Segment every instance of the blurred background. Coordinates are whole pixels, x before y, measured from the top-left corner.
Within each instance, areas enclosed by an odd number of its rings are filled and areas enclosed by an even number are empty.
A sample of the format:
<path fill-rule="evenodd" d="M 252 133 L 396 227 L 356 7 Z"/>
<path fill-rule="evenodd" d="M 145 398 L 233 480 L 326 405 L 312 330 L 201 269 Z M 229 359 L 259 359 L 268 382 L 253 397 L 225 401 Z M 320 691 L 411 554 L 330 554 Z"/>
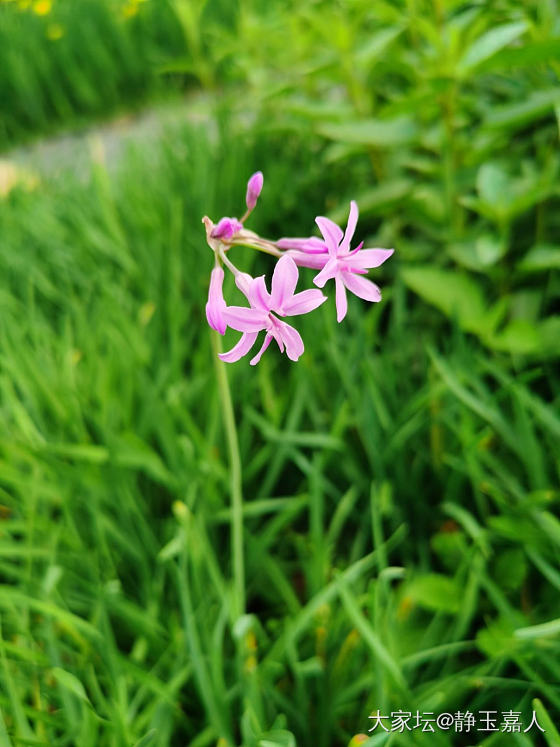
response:
<path fill-rule="evenodd" d="M 560 490 L 560 182 L 560 19 L 556 0 L 475 2 L 432 0 L 0 0 L 0 745 L 330 747 L 364 745 L 560 745 Z M 298 323 L 307 351 L 296 365 L 271 348 L 255 369 L 245 359 L 228 367 L 243 468 L 246 615 L 236 618 L 232 582 L 229 462 L 205 306 L 212 259 L 200 220 L 244 213 L 245 181 L 260 168 L 265 186 L 249 227 L 268 237 L 311 235 L 319 213 L 345 224 L 351 198 L 360 206 L 357 241 L 397 249 L 389 262 L 369 274 L 383 289 L 382 303 L 370 305 L 351 295 L 347 320 L 337 325 L 333 299 Z M 498 732 L 369 731 L 371 714 L 467 712 L 496 711 Z M 271 273 L 271 259 L 235 248 L 238 265 L 253 273 Z M 520 731 L 503 732 L 503 712 L 520 713 Z M 302 286 L 311 287 L 313 271 L 301 270 Z M 239 335 L 226 333 L 226 350 Z"/>

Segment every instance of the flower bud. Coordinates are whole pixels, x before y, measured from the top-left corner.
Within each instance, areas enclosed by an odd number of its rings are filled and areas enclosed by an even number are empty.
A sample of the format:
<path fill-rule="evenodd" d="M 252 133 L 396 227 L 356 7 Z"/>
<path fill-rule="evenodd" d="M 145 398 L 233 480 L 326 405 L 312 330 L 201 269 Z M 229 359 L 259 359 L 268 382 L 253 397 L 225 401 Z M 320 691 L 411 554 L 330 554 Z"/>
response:
<path fill-rule="evenodd" d="M 258 171 L 251 176 L 247 184 L 246 201 L 247 208 L 251 211 L 255 207 L 263 186 L 263 176 L 262 172 Z"/>
<path fill-rule="evenodd" d="M 208 299 L 206 306 L 206 314 L 209 326 L 223 335 L 226 331 L 227 325 L 224 314 L 227 307 L 223 295 L 223 286 L 224 272 L 221 267 L 214 267 L 211 274 Z"/>
<path fill-rule="evenodd" d="M 312 254 L 328 253 L 328 249 L 326 243 L 317 237 L 311 237 L 307 238 L 282 238 L 277 241 L 276 242 L 277 247 L 284 250 L 296 250 Z"/>

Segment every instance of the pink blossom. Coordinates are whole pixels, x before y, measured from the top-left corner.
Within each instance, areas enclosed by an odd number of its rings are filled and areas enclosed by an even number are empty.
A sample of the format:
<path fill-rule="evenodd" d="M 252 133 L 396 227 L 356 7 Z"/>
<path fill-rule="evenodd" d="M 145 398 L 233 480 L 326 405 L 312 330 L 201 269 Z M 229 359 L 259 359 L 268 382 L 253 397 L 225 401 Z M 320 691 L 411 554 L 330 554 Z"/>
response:
<path fill-rule="evenodd" d="M 394 249 L 361 249 L 363 241 L 354 250 L 350 250 L 350 243 L 356 227 L 358 216 L 358 208 L 355 201 L 351 201 L 349 217 L 345 234 L 340 227 L 331 220 L 325 217 L 317 217 L 316 222 L 322 234 L 328 250 L 328 259 L 321 270 L 313 281 L 321 289 L 329 279 L 335 278 L 337 318 L 338 322 L 343 320 L 347 312 L 347 305 L 346 288 L 362 299 L 373 302 L 381 301 L 381 292 L 377 285 L 362 276 L 367 273 L 368 269 L 380 266 L 384 262 L 393 254 Z"/>
<path fill-rule="evenodd" d="M 295 328 L 278 318 L 303 314 L 312 311 L 327 299 L 321 292 L 313 289 L 294 294 L 299 274 L 296 264 L 292 258 L 286 255 L 279 259 L 272 277 L 271 294 L 267 290 L 264 277 L 252 278 L 248 284 L 245 277 L 238 285 L 249 301 L 251 307 L 229 306 L 225 313 L 227 325 L 243 333 L 238 343 L 229 351 L 218 356 L 225 362 L 233 362 L 238 360 L 249 352 L 255 343 L 261 330 L 265 330 L 266 334 L 261 349 L 250 361 L 251 366 L 258 363 L 262 355 L 274 338 L 282 353 L 285 349 L 289 359 L 296 361 L 304 351 L 304 345 L 301 337 Z"/>
<path fill-rule="evenodd" d="M 263 173 L 259 171 L 252 175 L 248 181 L 246 196 L 246 204 L 249 211 L 253 210 L 256 205 L 259 196 L 263 186 Z"/>
<path fill-rule="evenodd" d="M 228 239 L 243 228 L 243 224 L 235 218 L 223 217 L 213 229 L 210 234 L 212 238 L 223 239 Z"/>
<path fill-rule="evenodd" d="M 225 317 L 225 313 L 227 306 L 223 296 L 223 287 L 224 271 L 221 267 L 217 266 L 212 269 L 209 290 L 208 301 L 206 305 L 206 314 L 209 326 L 223 335 L 226 331 L 227 325 Z"/>

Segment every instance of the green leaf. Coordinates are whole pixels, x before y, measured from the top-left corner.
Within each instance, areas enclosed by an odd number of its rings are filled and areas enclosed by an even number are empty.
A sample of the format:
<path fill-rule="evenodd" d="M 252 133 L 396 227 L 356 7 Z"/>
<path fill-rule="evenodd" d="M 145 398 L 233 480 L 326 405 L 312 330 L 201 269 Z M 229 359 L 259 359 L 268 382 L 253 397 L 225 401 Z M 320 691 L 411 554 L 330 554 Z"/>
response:
<path fill-rule="evenodd" d="M 510 541 L 518 543 L 521 541 L 524 545 L 539 548 L 542 542 L 542 532 L 536 527 L 534 523 L 522 517 L 505 515 L 488 517 L 487 523 L 491 530 L 500 536 L 505 538 Z"/>
<path fill-rule="evenodd" d="M 451 257 L 460 264 L 468 269 L 480 272 L 487 272 L 489 267 L 493 266 L 498 260 L 502 258 L 505 252 L 505 247 L 503 243 L 495 234 L 487 233 L 479 235 L 474 241 L 467 241 L 451 245 L 448 250 Z"/>
<path fill-rule="evenodd" d="M 410 581 L 406 586 L 405 592 L 406 596 L 413 600 L 417 605 L 434 611 L 450 613 L 456 613 L 460 608 L 462 597 L 462 592 L 455 580 L 442 574 L 431 573 L 419 576 Z"/>
<path fill-rule="evenodd" d="M 131 432 L 123 433 L 120 438 L 111 444 L 111 457 L 118 466 L 140 470 L 144 472 L 157 482 L 168 486 L 174 483 L 174 477 L 165 466 L 159 455 L 135 434 Z"/>
<path fill-rule="evenodd" d="M 278 730 L 273 730 L 261 735 L 258 742 L 258 747 L 296 747 L 296 741 L 294 736 L 290 731 L 277 729 Z"/>
<path fill-rule="evenodd" d="M 526 576 L 527 572 L 528 566 L 525 554 L 521 548 L 511 548 L 500 553 L 496 559 L 494 567 L 494 571 L 495 579 L 501 588 L 515 590 L 520 588 Z"/>
<path fill-rule="evenodd" d="M 480 168 L 477 175 L 477 190 L 481 199 L 488 204 L 497 209 L 503 209 L 507 206 L 507 202 L 509 198 L 509 192 L 508 187 L 510 180 L 509 176 L 501 166 L 495 163 L 485 163 Z"/>
<path fill-rule="evenodd" d="M 397 26 L 383 29 L 373 34 L 369 34 L 367 41 L 355 52 L 355 61 L 358 66 L 367 69 L 383 54 L 395 39 L 401 34 L 403 29 Z"/>
<path fill-rule="evenodd" d="M 510 622 L 501 618 L 489 624 L 488 627 L 479 631 L 476 636 L 476 641 L 477 645 L 482 652 L 491 659 L 511 655 L 520 647 L 521 642 L 513 636 L 514 629 Z"/>
<path fill-rule="evenodd" d="M 486 117 L 484 123 L 484 127 L 503 129 L 521 127 L 542 117 L 548 113 L 552 114 L 554 107 L 560 103 L 560 87 L 537 91 L 520 102 L 493 108 Z"/>
<path fill-rule="evenodd" d="M 479 286 L 468 276 L 457 271 L 445 270 L 428 266 L 414 266 L 402 270 L 402 276 L 405 283 L 426 301 L 435 306 L 450 318 L 455 317 L 462 329 L 472 332 L 481 333 L 488 331 L 485 316 L 487 310 Z"/>
<path fill-rule="evenodd" d="M 45 450 L 55 454 L 72 460 L 86 462 L 94 464 L 103 464 L 109 459 L 109 452 L 107 448 L 102 446 L 91 444 L 78 444 L 52 443 L 45 446 Z"/>
<path fill-rule="evenodd" d="M 334 140 L 347 143 L 384 148 L 397 147 L 411 142 L 416 138 L 417 130 L 415 122 L 411 117 L 401 116 L 391 119 L 372 119 L 338 124 L 332 123 L 318 128 L 318 132 L 325 137 Z"/>
<path fill-rule="evenodd" d="M 544 738 L 547 743 L 548 747 L 560 747 L 560 735 L 552 719 L 541 700 L 536 697 L 531 703 L 536 714 L 539 725 L 544 729 Z"/>
<path fill-rule="evenodd" d="M 458 66 L 461 73 L 465 73 L 477 67 L 478 65 L 487 60 L 526 31 L 526 23 L 522 21 L 506 24 L 493 28 L 474 41 L 461 59 Z"/>
<path fill-rule="evenodd" d="M 73 674 L 58 667 L 51 669 L 51 673 L 59 685 L 73 694 L 80 700 L 90 705 L 91 704 L 84 687 L 81 681 Z"/>
<path fill-rule="evenodd" d="M 156 729 L 152 729 L 143 736 L 140 740 L 135 743 L 134 747 L 147 747 L 155 742 L 153 741 L 157 735 Z"/>
<path fill-rule="evenodd" d="M 552 39 L 532 42 L 527 43 L 522 46 L 503 49 L 488 59 L 478 66 L 478 70 L 493 70 L 513 68 L 528 68 L 534 65 L 543 64 L 552 61 L 556 61 L 560 56 L 560 39 L 556 38 Z"/>
<path fill-rule="evenodd" d="M 555 357 L 560 354 L 560 315 L 554 315 L 543 321 L 539 324 L 540 339 L 541 345 L 541 353 L 545 358 Z"/>
<path fill-rule="evenodd" d="M 518 269 L 524 272 L 540 272 L 560 269 L 560 247 L 546 244 L 536 245 L 529 250 L 523 259 L 518 265 Z"/>
<path fill-rule="evenodd" d="M 380 214 L 392 207 L 397 203 L 405 199 L 412 189 L 413 183 L 411 180 L 403 179 L 397 179 L 372 188 L 356 195 L 355 199 L 359 207 L 360 214 Z M 348 215 L 348 204 L 342 203 L 334 210 L 327 215 L 338 224 L 346 220 Z"/>
<path fill-rule="evenodd" d="M 490 334 L 484 341 L 490 348 L 514 354 L 538 355 L 545 359 L 557 357 L 560 353 L 560 316 L 556 315 L 540 322 L 531 322 L 526 319 L 515 319 L 511 322 L 500 332 L 496 334 Z"/>
<path fill-rule="evenodd" d="M 464 555 L 466 549 L 465 534 L 461 531 L 440 531 L 431 538 L 430 543 L 433 550 L 438 556 L 446 570 L 453 572 L 457 569 Z"/>
<path fill-rule="evenodd" d="M 541 638 L 558 636 L 560 633 L 560 618 L 540 624 L 521 628 L 517 628 L 514 632 L 515 637 L 522 640 L 532 640 Z"/>

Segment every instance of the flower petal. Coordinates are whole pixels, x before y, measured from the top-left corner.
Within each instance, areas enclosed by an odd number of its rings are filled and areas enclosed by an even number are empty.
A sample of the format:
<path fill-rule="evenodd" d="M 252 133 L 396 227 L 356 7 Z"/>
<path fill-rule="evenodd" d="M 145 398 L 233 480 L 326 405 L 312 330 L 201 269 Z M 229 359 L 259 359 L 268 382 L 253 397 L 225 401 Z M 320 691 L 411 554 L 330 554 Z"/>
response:
<path fill-rule="evenodd" d="M 394 249 L 365 249 L 344 258 L 344 263 L 353 269 L 369 269 L 377 267 L 384 263 L 394 252 Z"/>
<path fill-rule="evenodd" d="M 349 251 L 350 243 L 354 234 L 356 227 L 359 213 L 357 203 L 352 200 L 350 204 L 350 211 L 347 225 L 343 240 L 340 244 L 339 251 L 339 255 Z"/>
<path fill-rule="evenodd" d="M 256 356 L 253 357 L 250 361 L 250 365 L 254 366 L 259 362 L 263 354 L 268 347 L 273 338 L 273 335 L 269 333 L 265 334 L 265 338 L 260 350 L 259 351 Z"/>
<path fill-rule="evenodd" d="M 373 302 L 377 302 L 381 300 L 381 292 L 378 286 L 371 281 L 359 275 L 349 272 L 342 272 L 342 279 L 345 285 L 352 293 L 365 300 Z"/>
<path fill-rule="evenodd" d="M 284 255 L 278 261 L 273 273 L 271 286 L 272 290 L 271 295 L 271 308 L 281 313 L 284 303 L 288 302 L 293 295 L 297 284 L 299 273 L 297 266 L 293 258 L 288 255 Z"/>
<path fill-rule="evenodd" d="M 321 288 L 323 287 L 328 280 L 334 277 L 337 273 L 339 264 L 337 259 L 331 257 L 323 268 L 313 280 L 314 284 Z"/>
<path fill-rule="evenodd" d="M 309 289 L 294 295 L 289 302 L 284 305 L 284 311 L 285 315 L 290 316 L 307 313 L 315 309 L 328 299 L 320 290 L 313 289 Z"/>
<path fill-rule="evenodd" d="M 294 250 L 288 250 L 287 255 L 292 257 L 298 266 L 311 268 L 314 269 L 322 269 L 329 260 L 329 255 L 327 252 L 317 253 L 310 253 Z"/>
<path fill-rule="evenodd" d="M 271 307 L 271 297 L 266 288 L 264 275 L 256 278 L 250 283 L 248 294 L 248 299 L 252 307 L 268 313 Z"/>
<path fill-rule="evenodd" d="M 287 357 L 296 362 L 304 351 L 304 346 L 303 341 L 298 331 L 290 325 L 277 319 L 276 325 L 280 335 L 285 345 Z"/>
<path fill-rule="evenodd" d="M 233 329 L 244 332 L 257 332 L 266 328 L 268 317 L 267 313 L 259 309 L 236 306 L 228 306 L 224 313 L 224 317 L 228 325 Z"/>
<path fill-rule="evenodd" d="M 342 230 L 338 225 L 328 218 L 319 215 L 315 220 L 324 238 L 328 248 L 329 253 L 332 255 L 336 255 L 338 247 L 344 235 Z"/>
<path fill-rule="evenodd" d="M 337 320 L 339 323 L 345 318 L 347 311 L 347 301 L 346 290 L 343 282 L 340 276 L 341 275 L 337 275 L 335 280 L 336 288 L 336 298 Z"/>
<path fill-rule="evenodd" d="M 283 340 L 281 335 L 279 321 L 278 319 L 275 319 L 275 323 L 273 325 L 269 330 L 269 333 L 273 336 L 277 343 L 281 353 L 283 353 L 285 348 Z"/>
<path fill-rule="evenodd" d="M 258 336 L 258 332 L 249 332 L 243 334 L 237 344 L 229 351 L 225 353 L 219 353 L 218 356 L 222 361 L 229 362 L 235 362 L 248 353 L 251 348 L 254 344 Z"/>
<path fill-rule="evenodd" d="M 242 272 L 237 272 L 235 276 L 235 284 L 244 295 L 248 298 L 250 286 L 254 279 L 248 273 Z"/>

